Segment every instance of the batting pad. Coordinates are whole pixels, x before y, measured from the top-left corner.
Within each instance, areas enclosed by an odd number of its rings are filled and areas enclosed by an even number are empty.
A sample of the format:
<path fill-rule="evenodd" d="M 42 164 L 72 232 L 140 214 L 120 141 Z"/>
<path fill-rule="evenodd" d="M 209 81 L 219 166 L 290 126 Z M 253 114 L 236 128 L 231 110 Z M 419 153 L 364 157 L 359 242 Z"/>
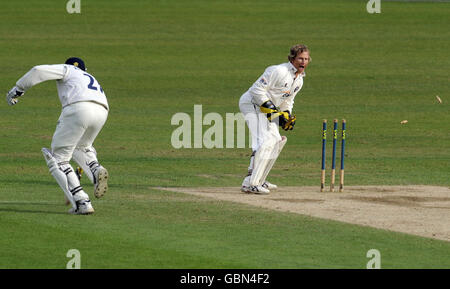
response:
<path fill-rule="evenodd" d="M 282 140 L 277 143 L 274 149 L 273 154 L 274 156 L 269 162 L 265 168 L 261 180 L 261 185 L 265 182 L 268 175 L 274 164 L 279 156 L 287 141 L 287 137 L 286 136 L 282 136 Z"/>
<path fill-rule="evenodd" d="M 60 168 L 58 164 L 56 159 L 55 159 L 50 151 L 46 148 L 42 148 L 42 152 L 46 161 L 48 167 L 51 174 L 55 179 L 63 191 L 66 197 L 70 202 L 73 208 L 77 209 L 75 201 L 71 192 L 70 191 L 67 177 L 66 173 L 62 170 Z"/>
<path fill-rule="evenodd" d="M 94 182 L 94 177 L 92 172 L 95 166 L 98 166 L 97 154 L 95 148 L 91 146 L 90 148 L 75 148 L 75 149 L 72 156 L 73 160 L 81 167 L 88 178 L 93 184 Z"/>
<path fill-rule="evenodd" d="M 280 142 L 266 141 L 262 144 L 258 150 L 255 155 L 254 164 L 254 169 L 250 181 L 250 186 L 256 186 L 261 185 L 265 179 L 264 175 L 268 175 L 266 174 L 266 170 L 270 165 L 269 172 L 271 167 L 276 160 L 278 156 L 280 151 L 280 145 L 283 141 L 283 138 Z"/>

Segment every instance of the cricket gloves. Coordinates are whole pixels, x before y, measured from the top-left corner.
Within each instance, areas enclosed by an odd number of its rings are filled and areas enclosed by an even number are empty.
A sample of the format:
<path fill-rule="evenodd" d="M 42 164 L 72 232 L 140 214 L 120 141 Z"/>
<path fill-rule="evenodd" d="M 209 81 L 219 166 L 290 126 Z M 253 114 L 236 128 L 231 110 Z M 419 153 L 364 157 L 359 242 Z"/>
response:
<path fill-rule="evenodd" d="M 7 95 L 6 99 L 8 104 L 12 106 L 13 105 L 15 105 L 18 101 L 18 97 L 22 96 L 24 93 L 24 91 L 22 91 L 16 86 L 14 86 L 7 94 Z"/>
<path fill-rule="evenodd" d="M 279 126 L 283 128 L 285 130 L 292 130 L 295 124 L 296 118 L 295 116 L 291 116 L 291 114 L 287 111 L 280 111 L 270 100 L 265 102 L 260 106 L 260 108 L 261 112 L 265 113 L 269 121 L 273 122 L 274 121 L 278 122 Z"/>
<path fill-rule="evenodd" d="M 285 131 L 292 130 L 293 130 L 293 128 L 296 122 L 296 118 L 295 114 L 293 117 L 290 113 L 289 116 L 289 117 L 286 123 L 282 127 Z"/>

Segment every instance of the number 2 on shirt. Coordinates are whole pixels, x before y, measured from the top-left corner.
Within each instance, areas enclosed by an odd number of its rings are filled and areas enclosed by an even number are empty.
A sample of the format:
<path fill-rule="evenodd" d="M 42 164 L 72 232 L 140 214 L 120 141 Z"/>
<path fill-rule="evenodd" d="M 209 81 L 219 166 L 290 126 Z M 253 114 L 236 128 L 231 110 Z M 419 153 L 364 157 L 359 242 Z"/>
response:
<path fill-rule="evenodd" d="M 90 81 L 88 85 L 88 88 L 96 91 L 99 89 L 95 86 L 94 85 L 95 79 L 90 75 L 86 73 L 82 74 L 88 77 L 89 77 Z M 97 83 L 100 88 L 100 90 L 103 94 L 103 90 L 99 83 L 97 81 Z"/>

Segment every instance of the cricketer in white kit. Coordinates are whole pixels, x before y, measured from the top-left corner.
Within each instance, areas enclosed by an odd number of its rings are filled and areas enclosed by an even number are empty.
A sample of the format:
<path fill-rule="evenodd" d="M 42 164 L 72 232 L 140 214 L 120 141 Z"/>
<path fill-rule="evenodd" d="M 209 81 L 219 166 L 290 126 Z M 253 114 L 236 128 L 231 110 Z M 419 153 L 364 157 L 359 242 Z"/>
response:
<path fill-rule="evenodd" d="M 9 105 L 14 105 L 18 102 L 18 98 L 33 86 L 48 80 L 56 80 L 59 98 L 62 105 L 62 111 L 57 123 L 56 129 L 52 139 L 51 150 L 43 147 L 42 151 L 50 172 L 64 192 L 66 198 L 72 206 L 68 213 L 75 214 L 92 214 L 94 210 L 88 195 L 81 186 L 79 178 L 69 162 L 73 158 L 83 170 L 94 185 L 94 195 L 98 198 L 102 197 L 108 190 L 107 180 L 109 172 L 99 164 L 96 151 L 93 146 L 94 141 L 107 119 L 109 108 L 106 96 L 98 81 L 90 74 L 86 72 L 85 63 L 79 58 L 73 57 L 66 60 L 65 64 L 35 66 L 17 81 L 16 85 L 7 93 L 7 101 Z"/>
<path fill-rule="evenodd" d="M 248 174 L 244 179 L 242 184 L 241 191 L 247 193 L 268 194 L 271 189 L 277 189 L 276 185 L 269 183 L 266 179 L 280 153 L 287 141 L 286 137 L 280 135 L 278 126 L 282 127 L 285 131 L 292 130 L 295 124 L 296 118 L 292 113 L 294 102 L 294 98 L 303 86 L 303 77 L 305 77 L 305 69 L 311 60 L 309 49 L 304 45 L 294 45 L 290 50 L 288 57 L 289 62 L 277 65 L 269 66 L 265 71 L 249 89 L 249 90 L 242 95 L 239 102 L 240 109 L 244 116 L 252 138 L 252 153 L 248 170 Z"/>

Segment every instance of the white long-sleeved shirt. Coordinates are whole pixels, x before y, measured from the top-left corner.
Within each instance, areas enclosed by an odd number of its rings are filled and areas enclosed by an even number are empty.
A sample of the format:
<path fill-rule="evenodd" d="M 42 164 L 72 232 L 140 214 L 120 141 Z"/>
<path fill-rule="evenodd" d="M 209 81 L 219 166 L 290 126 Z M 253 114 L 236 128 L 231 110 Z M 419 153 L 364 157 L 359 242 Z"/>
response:
<path fill-rule="evenodd" d="M 16 85 L 20 90 L 25 91 L 33 86 L 45 81 L 52 80 L 56 80 L 59 98 L 63 107 L 76 102 L 87 101 L 95 102 L 101 104 L 107 109 L 109 108 L 106 96 L 98 81 L 90 74 L 72 65 L 60 64 L 53 65 L 43 65 L 35 66 L 17 81 Z"/>
<path fill-rule="evenodd" d="M 300 74 L 296 75 L 297 69 L 289 62 L 281 64 L 267 67 L 265 71 L 249 89 L 249 90 L 242 95 L 240 99 L 240 103 L 251 103 L 260 106 L 266 101 L 270 100 L 282 111 L 287 111 L 292 112 L 295 96 L 299 92 L 303 85 L 303 78 L 305 75 L 304 71 Z"/>

